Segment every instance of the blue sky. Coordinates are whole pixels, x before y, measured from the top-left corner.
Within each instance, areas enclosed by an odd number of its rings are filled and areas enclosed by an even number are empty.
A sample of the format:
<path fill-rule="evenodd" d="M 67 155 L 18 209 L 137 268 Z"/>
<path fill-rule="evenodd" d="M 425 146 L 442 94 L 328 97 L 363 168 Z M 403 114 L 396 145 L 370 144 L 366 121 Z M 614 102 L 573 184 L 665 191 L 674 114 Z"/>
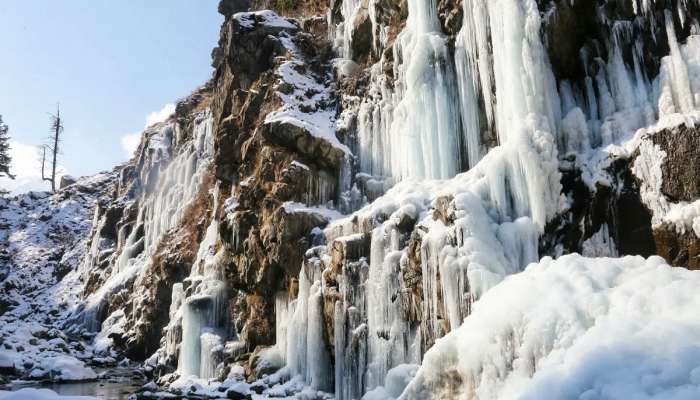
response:
<path fill-rule="evenodd" d="M 187 95 L 211 76 L 210 53 L 217 43 L 219 27 L 223 17 L 216 12 L 218 0 L 0 0 L 0 114 L 9 126 L 11 135 L 27 153 L 28 146 L 39 145 L 48 132 L 49 116 L 59 102 L 65 121 L 62 163 L 71 175 L 86 175 L 109 169 L 128 158 L 121 145 L 121 137 L 142 130 L 148 114 L 159 111 L 167 104 Z M 21 175 L 29 172 L 16 169 L 15 173 Z"/>

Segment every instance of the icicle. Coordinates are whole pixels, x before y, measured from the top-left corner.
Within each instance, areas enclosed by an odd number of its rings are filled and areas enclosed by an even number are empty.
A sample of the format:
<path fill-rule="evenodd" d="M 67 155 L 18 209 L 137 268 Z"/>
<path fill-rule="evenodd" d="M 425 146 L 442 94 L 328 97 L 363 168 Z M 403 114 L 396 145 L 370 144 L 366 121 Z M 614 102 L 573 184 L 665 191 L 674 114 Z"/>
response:
<path fill-rule="evenodd" d="M 323 300 L 322 290 L 320 281 L 316 281 L 310 289 L 308 301 L 308 316 L 307 339 L 306 372 L 305 374 L 307 382 L 312 388 L 329 392 L 333 387 L 331 370 L 332 372 L 330 357 L 326 348 L 326 343 L 324 339 Z"/>
<path fill-rule="evenodd" d="M 394 45 L 395 92 L 390 90 L 382 79 L 381 62 L 372 68 L 373 77 L 370 92 L 373 99 L 362 104 L 358 118 L 361 171 L 375 175 L 391 176 L 399 180 L 410 177 L 435 179 L 452 177 L 460 171 L 461 157 L 460 115 L 458 105 L 459 99 L 455 74 L 445 38 L 440 31 L 435 0 L 412 0 L 408 2 L 409 15 L 406 27 L 399 36 Z"/>
<path fill-rule="evenodd" d="M 218 236 L 218 217 L 214 214 L 198 249 L 196 259 L 192 266 L 190 275 L 182 286 L 188 295 L 182 302 L 182 341 L 179 354 L 178 371 L 181 376 L 196 376 L 202 378 L 213 378 L 220 360 L 223 343 L 226 338 L 225 332 L 228 332 L 228 320 L 227 316 L 228 302 L 227 286 L 223 279 L 220 256 L 222 253 L 216 251 Z M 214 192 L 214 209 L 218 209 L 219 199 L 219 193 L 217 188 Z"/>
<path fill-rule="evenodd" d="M 670 48 L 671 80 L 671 85 L 674 96 L 674 101 L 678 110 L 683 113 L 688 113 L 696 108 L 690 86 L 687 66 L 676 38 L 672 15 L 667 9 L 666 11 L 666 29 Z"/>
<path fill-rule="evenodd" d="M 629 74 L 628 69 L 623 60 L 621 47 L 624 40 L 628 41 L 631 34 L 632 28 L 631 24 L 618 21 L 613 28 L 613 42 L 609 54 L 609 60 L 607 68 L 610 82 L 612 96 L 615 102 L 617 111 L 627 110 L 633 108 L 636 104 L 636 98 L 633 87 L 632 80 Z"/>
<path fill-rule="evenodd" d="M 178 372 L 183 376 L 199 376 L 201 364 L 201 340 L 200 338 L 202 329 L 206 324 L 207 317 L 197 302 L 190 301 L 184 304 L 183 309 L 182 334 L 182 341 L 180 345 L 180 351 L 178 367 Z"/>
<path fill-rule="evenodd" d="M 397 92 L 401 99 L 396 108 L 391 128 L 392 136 L 396 138 L 391 151 L 399 156 L 392 164 L 392 175 L 401 179 L 409 177 L 434 179 L 452 177 L 460 170 L 459 131 L 459 118 L 455 77 L 445 39 L 440 31 L 435 0 L 408 0 L 409 14 L 406 27 L 396 40 L 394 49 L 396 61 L 394 68 L 398 81 Z"/>
<path fill-rule="evenodd" d="M 331 358 L 328 352 L 325 337 L 323 306 L 324 302 L 320 272 L 309 268 L 305 262 L 299 276 L 299 291 L 297 299 L 291 303 L 288 313 L 290 317 L 287 321 L 286 356 L 287 366 L 293 376 L 301 376 L 308 385 L 315 389 L 329 391 L 333 390 L 333 380 Z"/>
<path fill-rule="evenodd" d="M 455 58 L 457 70 L 463 130 L 463 140 L 466 146 L 468 156 L 469 168 L 473 167 L 481 158 L 481 137 L 482 125 L 489 130 L 493 129 L 494 119 L 492 92 L 492 76 L 487 27 L 483 22 L 488 20 L 487 9 L 486 5 L 480 0 L 465 0 L 463 4 L 464 16 L 463 26 L 456 40 Z M 486 121 L 481 121 L 479 116 L 480 110 L 479 99 L 483 99 Z"/>
<path fill-rule="evenodd" d="M 201 363 L 199 376 L 204 379 L 216 378 L 217 367 L 223 360 L 223 338 L 218 334 L 212 331 L 206 331 L 200 336 L 201 346 L 201 353 L 200 357 Z"/>

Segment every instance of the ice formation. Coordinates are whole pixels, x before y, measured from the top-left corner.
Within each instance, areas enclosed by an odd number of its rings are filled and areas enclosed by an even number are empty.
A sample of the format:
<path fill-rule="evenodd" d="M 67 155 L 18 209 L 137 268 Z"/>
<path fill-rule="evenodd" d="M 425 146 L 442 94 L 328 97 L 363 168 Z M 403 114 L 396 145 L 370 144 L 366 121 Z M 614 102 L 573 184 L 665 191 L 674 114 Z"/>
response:
<path fill-rule="evenodd" d="M 485 295 L 462 326 L 448 335 L 429 350 L 415 379 L 403 395 L 404 399 L 457 398 L 501 399 L 565 399 L 572 398 L 689 399 L 699 396 L 697 355 L 700 350 L 700 329 L 695 313 L 700 301 L 696 288 L 700 281 L 700 274 L 680 268 L 671 268 L 660 258 L 627 257 L 618 259 L 589 259 L 576 255 L 569 255 L 556 260 L 545 258 L 522 273 L 511 277 Z M 453 372 L 460 377 L 459 383 L 452 386 L 443 379 Z"/>
<path fill-rule="evenodd" d="M 279 351 L 284 354 L 284 359 L 291 374 L 301 376 L 309 386 L 315 389 L 327 391 L 332 391 L 331 358 L 325 349 L 323 328 L 322 309 L 321 277 L 319 270 L 310 270 L 304 267 L 300 273 L 298 298 L 287 305 L 285 302 L 279 303 L 277 312 L 287 316 L 288 320 L 279 322 L 286 326 L 286 337 L 278 343 Z"/>
<path fill-rule="evenodd" d="M 196 197 L 213 153 L 213 121 L 210 111 L 203 111 L 195 120 L 194 134 L 191 139 L 184 137 L 184 133 L 175 123 L 162 123 L 147 130 L 149 160 L 154 164 L 146 170 L 149 175 L 139 177 L 142 185 L 142 194 L 139 200 L 139 214 L 135 226 L 131 226 L 128 236 L 125 231 L 119 232 L 119 242 L 115 246 L 121 250 L 115 263 L 115 267 L 102 286 L 87 299 L 85 309 L 80 311 L 80 317 L 84 322 L 85 326 L 94 331 L 101 331 L 100 323 L 106 316 L 99 317 L 106 311 L 105 307 L 111 296 L 126 288 L 129 283 L 139 279 L 140 272 L 144 270 L 162 236 L 171 228 L 179 223 L 185 209 Z M 87 274 L 99 257 L 99 243 L 94 243 L 81 268 Z M 178 154 L 172 154 L 174 148 L 182 148 Z M 99 225 L 93 228 L 99 230 Z"/>
<path fill-rule="evenodd" d="M 403 364 L 419 364 L 427 348 L 444 334 L 458 330 L 494 286 L 539 260 L 538 240 L 548 222 L 567 205 L 561 195 L 559 159 L 573 154 L 582 159 L 601 157 L 597 151 L 630 138 L 637 129 L 694 112 L 700 98 L 696 35 L 681 46 L 676 39 L 672 15 L 667 14 L 664 23 L 671 55 L 663 59 L 658 78 L 647 77 L 639 25 L 598 17 L 608 25 L 610 36 L 606 54 L 595 54 L 586 46 L 580 52 L 585 78 L 580 82 L 556 81 L 541 34 L 544 17 L 534 0 L 464 0 L 464 20 L 456 42 L 454 61 L 448 54 L 436 15 L 438 5 L 433 1 L 409 1 L 407 24 L 392 46 L 394 83 L 382 72 L 383 59 L 372 67 L 367 97 L 358 104 L 357 143 L 360 173 L 379 180 L 389 177 L 398 183 L 380 198 L 348 218 L 336 221 L 324 230 L 330 248 L 347 246 L 370 237 L 370 259 L 351 260 L 338 267 L 322 247 L 311 251 L 301 273 L 299 299 L 277 303 L 278 326 L 287 331 L 283 344 L 290 373 L 302 376 L 308 384 L 316 379 L 312 370 L 329 362 L 325 354 L 312 361 L 306 352 L 311 340 L 318 342 L 316 326 L 324 316 L 315 306 L 320 291 L 326 298 L 337 298 L 332 314 L 334 322 L 335 396 L 340 399 L 387 395 L 384 386 L 390 372 Z M 582 246 L 587 256 L 618 256 L 606 224 Z M 348 45 L 360 1 L 343 1 L 343 21 L 338 30 L 343 57 L 353 57 Z M 416 253 L 418 258 L 423 299 L 419 310 L 406 283 Z M 695 229 L 696 204 L 670 214 L 688 229 Z M 646 23 L 652 2 L 635 3 L 639 24 Z M 418 242 L 400 227 L 407 221 L 417 222 Z M 482 141 L 492 134 L 498 146 Z M 436 358 L 434 371 L 443 371 Z M 677 13 L 687 16 L 681 5 Z"/>
<path fill-rule="evenodd" d="M 377 89 L 377 100 L 364 103 L 360 109 L 359 122 L 359 135 L 360 157 L 363 171 L 377 176 L 390 176 L 398 180 L 410 177 L 435 179 L 452 177 L 461 170 L 460 137 L 460 124 L 455 71 L 451 63 L 446 41 L 440 30 L 435 0 L 423 1 L 408 1 L 409 15 L 406 27 L 401 33 L 394 44 L 395 61 L 394 72 L 397 77 L 395 91 L 389 90 L 382 81 L 383 87 Z"/>
<path fill-rule="evenodd" d="M 216 218 L 213 218 L 201 243 L 189 277 L 173 293 L 173 314 L 182 317 L 171 321 L 168 331 L 173 331 L 173 325 L 181 324 L 182 333 L 178 361 L 178 371 L 182 377 L 194 376 L 205 379 L 217 377 L 217 368 L 220 361 L 224 343 L 228 338 L 228 324 L 226 311 L 228 302 L 227 288 L 223 278 L 216 246 L 218 235 L 218 225 Z M 183 294 L 181 287 L 185 287 Z M 174 309 L 179 304 L 179 309 Z"/>

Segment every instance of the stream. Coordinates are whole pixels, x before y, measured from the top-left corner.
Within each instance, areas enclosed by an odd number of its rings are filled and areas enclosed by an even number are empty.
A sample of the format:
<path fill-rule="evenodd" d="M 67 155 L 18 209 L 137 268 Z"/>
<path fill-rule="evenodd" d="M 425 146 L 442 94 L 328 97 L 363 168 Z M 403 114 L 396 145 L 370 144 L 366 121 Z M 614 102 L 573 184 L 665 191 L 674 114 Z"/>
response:
<path fill-rule="evenodd" d="M 13 391 L 19 390 L 25 388 L 44 388 L 52 390 L 60 395 L 71 396 L 90 396 L 106 400 L 124 400 L 128 399 L 130 395 L 134 393 L 146 383 L 140 373 L 133 369 L 104 370 L 106 377 L 95 381 L 83 382 L 58 383 L 46 382 L 25 382 L 10 384 L 6 389 Z"/>

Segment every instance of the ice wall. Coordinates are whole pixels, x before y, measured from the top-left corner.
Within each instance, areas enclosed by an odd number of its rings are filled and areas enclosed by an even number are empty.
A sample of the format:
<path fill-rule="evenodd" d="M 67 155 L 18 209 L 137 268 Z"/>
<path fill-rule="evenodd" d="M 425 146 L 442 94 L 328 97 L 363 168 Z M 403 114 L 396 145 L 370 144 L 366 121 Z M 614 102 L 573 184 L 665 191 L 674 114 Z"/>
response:
<path fill-rule="evenodd" d="M 195 263 L 193 264 L 190 276 L 183 282 L 185 298 L 180 300 L 181 294 L 173 291 L 173 304 L 181 301 L 181 308 L 179 312 L 182 316 L 181 326 L 182 334 L 178 362 L 178 372 L 182 378 L 193 376 L 206 379 L 217 377 L 217 367 L 221 359 L 224 342 L 228 339 L 228 306 L 229 296 L 221 267 L 221 254 L 217 249 L 218 231 L 218 219 L 212 215 L 212 220 L 200 245 Z"/>
<path fill-rule="evenodd" d="M 425 351 L 437 338 L 458 328 L 472 312 L 474 303 L 505 278 L 539 259 L 538 242 L 547 222 L 566 206 L 560 195 L 559 157 L 573 153 L 584 157 L 592 148 L 617 143 L 638 128 L 653 123 L 661 116 L 678 111 L 688 112 L 695 108 L 694 52 L 683 50 L 694 45 L 692 36 L 685 48 L 676 42 L 672 18 L 668 14 L 665 22 L 671 55 L 662 62 L 661 76 L 654 81 L 647 75 L 639 26 L 626 21 L 608 21 L 602 13 L 598 16 L 609 29 L 609 40 L 596 55 L 584 47 L 580 56 L 585 74 L 581 82 L 556 81 L 542 37 L 544 18 L 535 0 L 464 0 L 464 21 L 456 40 L 454 58 L 449 53 L 437 18 L 435 1 L 409 1 L 406 26 L 393 43 L 393 83 L 382 68 L 385 59 L 371 67 L 368 93 L 358 107 L 357 126 L 360 172 L 400 182 L 384 196 L 347 219 L 326 228 L 330 253 L 369 237 L 369 255 L 337 265 L 322 254 L 310 257 L 318 270 L 312 280 L 308 271 L 300 278 L 301 292 L 287 323 L 287 361 L 293 374 L 303 375 L 310 383 L 311 370 L 327 362 L 310 359 L 304 350 L 319 331 L 312 329 L 327 312 L 315 315 L 315 292 L 335 299 L 333 341 L 336 396 L 341 399 L 353 399 L 384 384 L 389 371 L 402 364 L 419 364 Z M 606 231 L 587 242 L 587 251 L 597 254 L 615 254 Z M 496 136 L 498 146 L 490 149 L 481 139 L 490 135 Z M 365 220 L 373 229 L 357 232 Z M 415 228 L 406 229 L 406 221 L 414 221 Z M 290 331 L 308 332 L 292 338 Z M 323 279 L 326 274 L 333 275 L 334 283 Z M 639 10 L 642 15 L 649 6 L 646 2 Z M 355 11 L 358 2 L 346 2 Z M 442 182 L 429 180 L 436 178 L 453 178 Z"/>
<path fill-rule="evenodd" d="M 335 372 L 335 395 L 341 399 L 353 399 L 384 384 L 389 371 L 403 364 L 419 364 L 426 349 L 439 337 L 460 326 L 471 311 L 472 305 L 497 283 L 538 259 L 538 238 L 548 220 L 559 210 L 559 183 L 557 137 L 560 115 L 560 100 L 547 56 L 539 37 L 541 20 L 535 1 L 505 0 L 485 3 L 467 1 L 465 7 L 480 6 L 478 15 L 490 17 L 485 21 L 474 17 L 460 34 L 464 69 L 456 74 L 436 14 L 438 5 L 431 1 L 410 1 L 407 25 L 394 44 L 396 87 L 390 91 L 380 69 L 373 67 L 370 100 L 361 104 L 358 122 L 361 170 L 377 175 L 391 175 L 400 182 L 384 196 L 346 220 L 341 220 L 326 229 L 326 236 L 334 241 L 329 248 L 354 246 L 366 234 L 371 238 L 368 257 L 343 263 L 340 269 L 322 255 L 312 256 L 308 262 L 318 267 L 316 278 L 309 280 L 308 270 L 300 275 L 300 291 L 294 316 L 289 318 L 287 332 L 303 332 L 299 337 L 287 337 L 287 362 L 294 374 L 310 377 L 312 370 L 325 363 L 303 357 L 313 335 L 303 335 L 325 315 L 312 307 L 316 291 L 336 300 L 333 312 Z M 498 131 L 501 146 L 485 155 L 479 146 L 480 130 L 486 128 Z M 491 103 L 482 122 L 482 85 L 505 100 Z M 472 170 L 444 182 L 424 178 L 449 178 L 460 172 L 463 160 L 472 164 Z M 376 225 L 369 233 L 357 233 L 358 219 Z M 461 150 L 469 142 L 476 146 L 465 160 Z M 333 284 L 321 278 L 328 274 L 336 276 Z M 439 217 L 437 207 L 451 216 Z M 461 122 L 471 118 L 471 127 Z M 410 259 L 418 256 L 418 266 Z"/>
<path fill-rule="evenodd" d="M 409 14 L 405 29 L 400 33 L 394 44 L 394 74 L 396 79 L 391 90 L 384 79 L 375 75 L 381 74 L 380 70 L 373 70 L 374 80 L 374 96 L 360 106 L 358 118 L 358 135 L 360 154 L 361 171 L 378 176 L 390 176 L 398 180 L 409 178 L 443 179 L 452 177 L 461 170 L 462 157 L 461 152 L 460 119 L 458 109 L 458 94 L 456 88 L 456 76 L 445 38 L 441 31 L 437 15 L 437 5 L 435 0 L 412 0 L 408 2 Z"/>
<path fill-rule="evenodd" d="M 129 226 L 130 232 L 127 236 L 124 230 L 120 231 L 117 246 L 118 254 L 101 287 L 87 298 L 80 317 L 87 328 L 93 331 L 99 331 L 111 296 L 123 290 L 129 290 L 129 285 L 142 278 L 140 274 L 144 271 L 164 234 L 179 223 L 186 209 L 196 197 L 210 165 L 214 144 L 213 121 L 210 110 L 206 110 L 196 116 L 191 134 L 183 130 L 175 123 L 165 123 L 148 129 L 145 133 L 147 138 L 138 157 L 139 170 L 135 189 L 138 197 L 132 201 L 139 207 L 136 222 Z M 100 257 L 91 253 L 86 256 L 83 268 L 86 273 L 94 269 L 93 263 Z M 99 245 L 92 248 L 96 253 L 101 249 Z"/>
<path fill-rule="evenodd" d="M 454 55 L 445 53 L 444 39 L 436 15 L 437 7 L 434 1 L 408 2 L 409 16 L 404 29 L 393 44 L 393 80 L 382 72 L 389 61 L 383 59 L 371 67 L 371 84 L 357 111 L 357 133 L 361 171 L 375 176 L 390 176 L 397 180 L 408 178 L 448 178 L 475 165 L 493 145 L 493 136 L 499 145 L 520 136 L 520 121 L 535 112 L 546 130 L 555 137 L 559 154 L 574 153 L 584 154 L 592 148 L 618 143 L 639 128 L 652 124 L 663 116 L 696 109 L 697 100 L 688 58 L 683 54 L 675 36 L 674 19 L 693 26 L 697 24 L 686 2 L 678 2 L 678 7 L 667 10 L 665 20 L 657 21 L 654 1 L 632 2 L 638 16 L 633 20 L 610 20 L 604 5 L 598 8 L 598 21 L 605 36 L 603 43 L 585 44 L 578 55 L 585 75 L 581 81 L 555 80 L 541 38 L 542 18 L 557 19 L 557 5 L 548 5 L 546 13 L 541 13 L 536 1 L 506 1 L 465 0 L 462 28 L 456 39 Z M 646 32 L 656 33 L 660 25 L 666 33 L 671 53 L 658 78 L 651 77 L 645 64 L 648 41 Z M 342 14 L 351 22 L 361 6 L 357 1 L 345 1 L 343 6 L 356 11 Z"/>

